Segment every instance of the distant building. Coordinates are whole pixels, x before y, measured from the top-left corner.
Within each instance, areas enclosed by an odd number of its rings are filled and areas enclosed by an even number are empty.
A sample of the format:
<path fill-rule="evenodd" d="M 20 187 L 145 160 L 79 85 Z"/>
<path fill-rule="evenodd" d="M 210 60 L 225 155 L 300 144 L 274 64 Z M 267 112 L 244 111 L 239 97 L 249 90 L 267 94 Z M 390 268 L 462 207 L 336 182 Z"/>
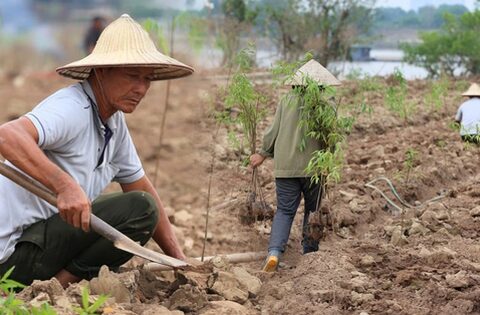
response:
<path fill-rule="evenodd" d="M 371 61 L 372 59 L 370 55 L 371 48 L 370 46 L 358 45 L 352 45 L 349 50 L 349 59 L 352 61 Z"/>

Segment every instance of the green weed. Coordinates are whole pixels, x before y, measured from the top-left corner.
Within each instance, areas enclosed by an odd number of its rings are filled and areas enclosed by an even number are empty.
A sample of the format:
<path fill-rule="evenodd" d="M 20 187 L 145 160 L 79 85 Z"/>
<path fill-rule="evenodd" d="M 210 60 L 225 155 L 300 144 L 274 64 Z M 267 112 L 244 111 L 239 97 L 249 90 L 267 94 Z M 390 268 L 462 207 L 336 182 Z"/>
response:
<path fill-rule="evenodd" d="M 396 68 L 393 75 L 393 86 L 388 87 L 385 100 L 388 109 L 394 113 L 399 117 L 404 120 L 404 124 L 408 124 L 408 118 L 416 111 L 416 107 L 414 103 L 410 101 L 407 101 L 407 82 L 400 70 Z"/>
<path fill-rule="evenodd" d="M 404 185 L 408 185 L 412 177 L 412 172 L 414 168 L 418 165 L 420 161 L 419 158 L 419 152 L 412 148 L 408 148 L 405 152 L 403 166 L 402 168 L 395 176 L 397 179 L 403 181 Z"/>
<path fill-rule="evenodd" d="M 446 98 L 448 95 L 448 89 L 450 82 L 447 76 L 442 76 L 441 79 L 432 82 L 429 93 L 425 96 L 425 103 L 429 106 L 431 110 L 437 112 L 441 110 L 445 106 L 446 102 Z"/>
<path fill-rule="evenodd" d="M 100 295 L 96 301 L 94 303 L 90 304 L 89 300 L 90 296 L 89 289 L 85 286 L 82 291 L 82 303 L 81 307 L 78 307 L 74 309 L 77 314 L 80 315 L 93 315 L 100 314 L 98 311 L 102 306 L 108 298 L 108 296 L 102 295 Z"/>
<path fill-rule="evenodd" d="M 46 303 L 39 308 L 34 307 L 28 308 L 22 300 L 16 298 L 14 291 L 26 287 L 20 283 L 9 278 L 15 267 L 11 267 L 0 279 L 0 314 L 5 315 L 56 315 L 56 313 L 51 306 Z"/>

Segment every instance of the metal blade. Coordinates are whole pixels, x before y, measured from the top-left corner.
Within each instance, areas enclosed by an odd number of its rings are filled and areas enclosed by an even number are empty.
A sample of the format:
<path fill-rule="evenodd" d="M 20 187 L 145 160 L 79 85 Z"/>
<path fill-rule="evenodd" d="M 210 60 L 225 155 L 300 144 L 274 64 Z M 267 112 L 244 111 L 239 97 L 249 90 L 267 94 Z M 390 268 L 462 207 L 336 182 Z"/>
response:
<path fill-rule="evenodd" d="M 186 262 L 154 251 L 144 247 L 135 242 L 96 216 L 92 214 L 90 223 L 92 230 L 113 242 L 114 246 L 120 249 L 154 262 L 173 267 L 181 267 L 189 265 Z"/>

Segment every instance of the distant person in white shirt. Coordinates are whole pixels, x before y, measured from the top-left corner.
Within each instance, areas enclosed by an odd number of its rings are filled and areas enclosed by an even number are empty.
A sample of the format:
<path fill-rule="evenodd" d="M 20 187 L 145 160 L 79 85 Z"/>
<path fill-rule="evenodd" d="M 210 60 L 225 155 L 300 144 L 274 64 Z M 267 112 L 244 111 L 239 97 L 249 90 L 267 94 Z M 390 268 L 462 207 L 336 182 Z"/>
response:
<path fill-rule="evenodd" d="M 460 105 L 455 117 L 455 121 L 460 124 L 460 134 L 463 141 L 467 142 L 476 143 L 476 144 L 480 143 L 480 87 L 477 83 L 473 83 L 466 92 L 461 95 L 468 97 L 469 99 Z"/>

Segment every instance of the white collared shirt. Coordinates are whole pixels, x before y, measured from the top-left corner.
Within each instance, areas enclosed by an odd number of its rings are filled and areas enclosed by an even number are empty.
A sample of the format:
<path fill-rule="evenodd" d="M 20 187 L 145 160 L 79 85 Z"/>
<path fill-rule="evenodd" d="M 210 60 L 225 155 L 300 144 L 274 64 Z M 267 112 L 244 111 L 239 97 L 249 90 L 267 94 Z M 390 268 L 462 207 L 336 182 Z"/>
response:
<path fill-rule="evenodd" d="M 25 115 L 33 124 L 37 130 L 39 138 L 38 144 L 48 158 L 71 176 L 83 189 L 92 202 L 98 196 L 112 180 L 121 183 L 132 183 L 142 178 L 145 173 L 131 138 L 122 112 L 117 112 L 110 117 L 106 123 L 113 133 L 110 140 L 105 148 L 103 159 L 99 162 L 102 151 L 105 145 L 105 132 L 106 128 L 99 117 L 94 95 L 88 82 L 84 81 L 62 89 L 50 96 Z M 38 221 L 46 219 L 59 211 L 55 208 L 4 177 L 0 175 L 0 216 L 2 220 L 0 227 L 0 263 L 4 262 L 13 252 L 15 244 L 27 227 Z"/>
<path fill-rule="evenodd" d="M 480 98 L 476 97 L 468 100 L 461 104 L 456 114 L 455 120 L 461 123 L 460 135 L 475 135 L 480 134 Z"/>

